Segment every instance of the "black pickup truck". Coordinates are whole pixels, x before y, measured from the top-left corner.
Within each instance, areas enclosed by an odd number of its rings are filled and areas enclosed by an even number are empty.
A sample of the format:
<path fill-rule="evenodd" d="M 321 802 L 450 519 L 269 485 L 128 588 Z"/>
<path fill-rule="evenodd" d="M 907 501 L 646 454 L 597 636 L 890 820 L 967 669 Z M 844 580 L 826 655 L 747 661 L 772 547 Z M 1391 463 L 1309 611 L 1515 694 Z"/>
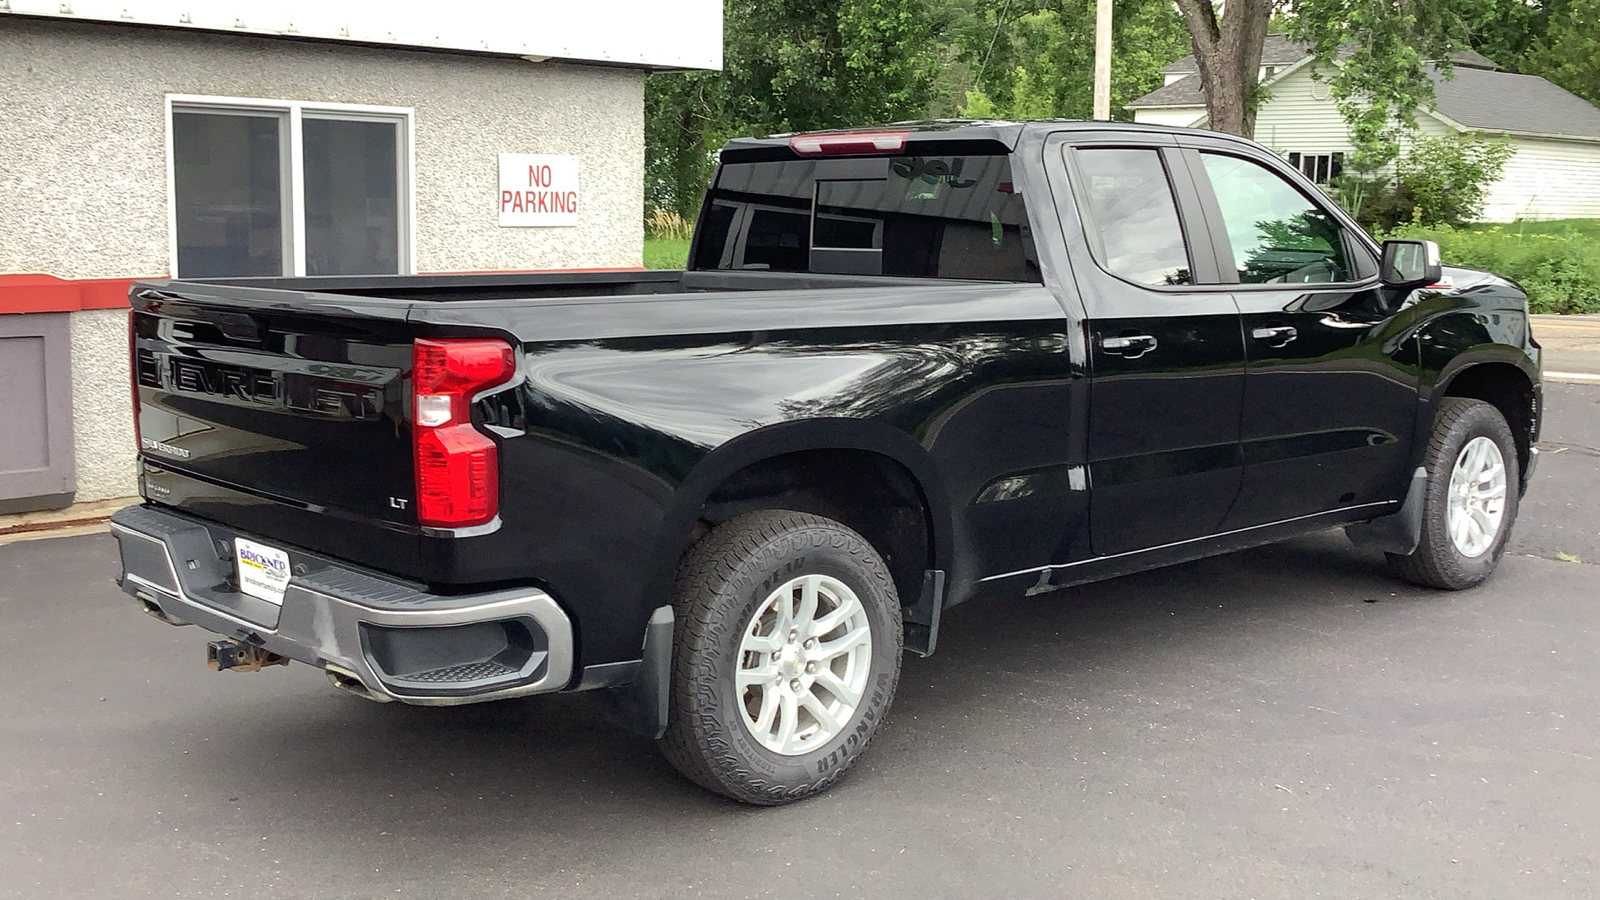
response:
<path fill-rule="evenodd" d="M 654 738 L 676 767 L 705 787 L 754 804 L 777 804 L 827 789 L 856 761 L 890 709 L 904 651 L 932 653 L 943 609 L 989 589 L 1033 594 L 1339 526 L 1413 582 L 1454 590 L 1478 584 L 1496 568 L 1536 459 L 1542 386 L 1523 293 L 1504 278 L 1440 265 L 1436 245 L 1401 240 L 1378 246 L 1297 171 L 1254 143 L 1199 131 L 1097 123 L 943 122 L 732 141 L 722 150 L 685 271 L 143 282 L 132 287 L 131 344 L 144 502 L 112 517 L 124 564 L 119 584 L 151 616 L 212 631 L 211 666 L 248 670 L 294 660 L 322 668 L 337 686 L 373 700 L 444 706 L 555 691 L 593 691 L 614 720 Z"/>

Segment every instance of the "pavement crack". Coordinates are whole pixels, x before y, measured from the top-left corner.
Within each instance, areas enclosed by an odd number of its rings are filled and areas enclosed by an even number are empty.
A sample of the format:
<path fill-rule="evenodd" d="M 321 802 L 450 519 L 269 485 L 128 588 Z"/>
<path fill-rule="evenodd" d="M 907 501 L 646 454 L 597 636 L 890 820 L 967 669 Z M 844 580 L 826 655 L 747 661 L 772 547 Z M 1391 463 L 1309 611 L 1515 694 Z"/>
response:
<path fill-rule="evenodd" d="M 1527 558 L 1532 558 L 1561 563 L 1593 566 L 1600 563 L 1588 561 L 1575 557 L 1564 558 L 1559 555 L 1554 555 L 1546 553 L 1530 552 L 1523 552 L 1521 555 Z"/>
<path fill-rule="evenodd" d="M 1585 445 L 1553 441 L 1540 441 L 1536 445 L 1542 453 L 1553 454 L 1571 451 L 1586 456 L 1600 457 L 1600 449 L 1589 447 Z"/>

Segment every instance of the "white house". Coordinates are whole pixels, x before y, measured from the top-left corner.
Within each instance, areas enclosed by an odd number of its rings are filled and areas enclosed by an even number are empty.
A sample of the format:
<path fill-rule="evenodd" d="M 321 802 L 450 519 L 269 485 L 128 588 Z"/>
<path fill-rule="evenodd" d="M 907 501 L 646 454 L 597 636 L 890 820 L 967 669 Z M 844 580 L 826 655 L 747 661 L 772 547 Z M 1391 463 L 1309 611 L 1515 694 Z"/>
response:
<path fill-rule="evenodd" d="M 135 452 L 127 357 L 128 289 L 136 277 L 431 273 L 589 267 L 637 267 L 641 264 L 644 77 L 650 70 L 719 69 L 722 56 L 721 0 L 590 0 L 584 4 L 495 0 L 441 5 L 357 0 L 0 0 L 0 386 L 0 515 L 134 494 Z"/>
<path fill-rule="evenodd" d="M 1483 215 L 1487 221 L 1600 217 L 1600 108 L 1542 78 L 1505 72 L 1480 54 L 1469 52 L 1454 57 L 1454 78 L 1435 80 L 1435 108 L 1418 110 L 1417 119 L 1421 131 L 1434 136 L 1473 130 L 1508 138 L 1516 149 L 1499 180 L 1491 189 Z M 1313 79 L 1314 59 L 1305 48 L 1281 35 L 1267 36 L 1259 77 L 1269 96 L 1258 111 L 1255 140 L 1275 150 L 1320 184 L 1339 171 L 1345 155 L 1353 150 L 1346 124 L 1331 97 L 1328 83 Z M 1167 84 L 1127 105 L 1136 122 L 1204 128 L 1206 115 L 1196 62 L 1191 55 L 1162 69 Z"/>

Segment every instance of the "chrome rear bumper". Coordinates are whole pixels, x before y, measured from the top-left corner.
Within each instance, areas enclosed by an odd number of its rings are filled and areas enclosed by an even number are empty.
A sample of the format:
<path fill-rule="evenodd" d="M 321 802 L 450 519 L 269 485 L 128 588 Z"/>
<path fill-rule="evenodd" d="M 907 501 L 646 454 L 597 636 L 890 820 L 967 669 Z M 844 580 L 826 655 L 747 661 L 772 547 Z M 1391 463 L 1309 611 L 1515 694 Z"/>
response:
<path fill-rule="evenodd" d="M 425 705 L 455 705 L 561 690 L 573 679 L 573 639 L 571 622 L 549 593 L 530 587 L 463 596 L 429 594 L 415 586 L 288 547 L 293 573 L 279 605 L 237 591 L 231 530 L 156 507 L 132 506 L 117 512 L 110 527 L 120 546 L 123 570 L 117 584 L 148 612 L 174 625 L 189 624 L 324 669 L 336 685 L 376 700 Z"/>

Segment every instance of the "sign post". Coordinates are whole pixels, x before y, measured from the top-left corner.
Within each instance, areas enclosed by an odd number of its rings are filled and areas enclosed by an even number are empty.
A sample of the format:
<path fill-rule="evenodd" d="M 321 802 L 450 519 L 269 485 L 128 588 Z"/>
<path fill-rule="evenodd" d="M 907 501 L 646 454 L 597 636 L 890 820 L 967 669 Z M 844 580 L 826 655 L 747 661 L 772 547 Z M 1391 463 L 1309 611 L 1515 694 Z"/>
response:
<path fill-rule="evenodd" d="M 1096 30 L 1093 75 L 1093 119 L 1107 121 L 1111 119 L 1110 101 L 1112 54 L 1113 0 L 1098 0 L 1096 8 Z"/>

